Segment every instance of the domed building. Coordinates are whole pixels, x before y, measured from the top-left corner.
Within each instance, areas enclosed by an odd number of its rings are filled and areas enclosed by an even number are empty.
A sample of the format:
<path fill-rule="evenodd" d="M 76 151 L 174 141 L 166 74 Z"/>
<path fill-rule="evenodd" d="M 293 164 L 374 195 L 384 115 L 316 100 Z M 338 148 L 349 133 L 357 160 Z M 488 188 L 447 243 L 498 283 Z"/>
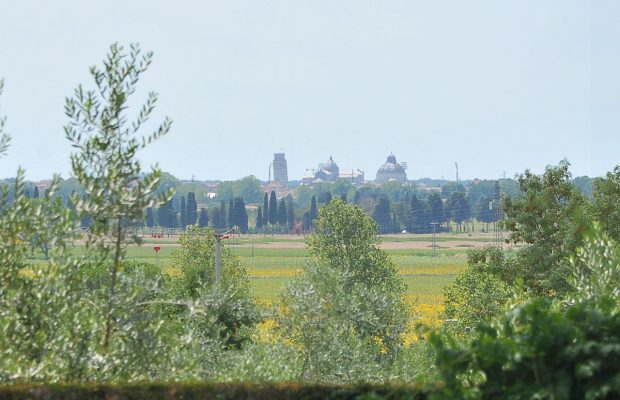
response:
<path fill-rule="evenodd" d="M 315 179 L 319 179 L 325 182 L 332 182 L 339 178 L 339 168 L 338 166 L 331 156 L 330 156 L 329 160 L 325 163 L 320 164 L 319 169 L 315 174 Z"/>
<path fill-rule="evenodd" d="M 382 184 L 390 181 L 394 181 L 404 183 L 408 180 L 406 175 L 405 168 L 400 164 L 396 161 L 396 157 L 391 153 L 387 158 L 386 162 L 378 169 L 375 181 Z"/>

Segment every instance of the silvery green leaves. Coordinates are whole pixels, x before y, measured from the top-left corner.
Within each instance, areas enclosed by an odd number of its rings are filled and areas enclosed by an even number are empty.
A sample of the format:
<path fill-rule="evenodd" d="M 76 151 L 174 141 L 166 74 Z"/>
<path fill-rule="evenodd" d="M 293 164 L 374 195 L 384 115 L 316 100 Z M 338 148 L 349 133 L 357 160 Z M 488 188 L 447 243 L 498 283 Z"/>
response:
<path fill-rule="evenodd" d="M 4 131 L 5 124 L 6 122 L 6 118 L 2 117 L 0 117 L 0 156 L 4 155 L 6 152 L 8 148 L 10 140 L 10 136 L 6 133 Z M 4 80 L 0 78 L 0 95 L 2 94 L 4 86 Z"/>
<path fill-rule="evenodd" d="M 132 44 L 127 52 L 119 44 L 113 44 L 101 67 L 93 66 L 90 71 L 95 83 L 94 90 L 85 90 L 81 85 L 77 87 L 72 98 L 66 99 L 65 112 L 70 119 L 65 128 L 65 135 L 77 151 L 71 155 L 72 170 L 75 176 L 85 189 L 85 195 L 80 198 L 74 197 L 73 202 L 80 215 L 93 218 L 86 239 L 87 247 L 94 257 L 102 261 L 109 260 L 113 263 L 110 270 L 111 280 L 106 316 L 107 324 L 103 340 L 104 348 L 108 348 L 111 335 L 115 301 L 115 290 L 117 274 L 125 257 L 126 247 L 131 238 L 127 238 L 122 228 L 123 223 L 141 219 L 146 208 L 163 204 L 171 198 L 172 192 L 166 192 L 159 195 L 155 194 L 162 172 L 155 166 L 150 173 L 143 175 L 140 163 L 137 159 L 137 152 L 149 143 L 167 133 L 172 125 L 167 117 L 151 134 L 143 135 L 139 133 L 141 127 L 150 117 L 155 107 L 158 95 L 151 93 L 131 124 L 128 114 L 128 99 L 134 93 L 141 74 L 147 70 L 152 61 L 152 53 L 143 54 L 137 44 Z"/>
<path fill-rule="evenodd" d="M 577 250 L 576 255 L 569 258 L 573 277 L 571 283 L 575 291 L 573 300 L 582 301 L 593 300 L 596 305 L 600 299 L 607 297 L 617 300 L 620 295 L 620 249 L 617 243 L 606 234 L 601 223 L 595 223 L 591 232 L 585 236 L 583 246 Z"/>

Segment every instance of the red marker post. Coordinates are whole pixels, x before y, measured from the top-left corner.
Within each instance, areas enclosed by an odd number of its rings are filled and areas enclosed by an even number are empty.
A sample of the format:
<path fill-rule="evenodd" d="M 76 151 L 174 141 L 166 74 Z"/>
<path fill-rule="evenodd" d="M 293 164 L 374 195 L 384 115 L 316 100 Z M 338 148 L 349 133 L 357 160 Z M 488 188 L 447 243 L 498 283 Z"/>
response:
<path fill-rule="evenodd" d="M 161 247 L 159 246 L 154 246 L 153 248 L 156 253 L 157 262 L 158 266 L 160 266 L 159 255 L 158 256 L 160 249 L 161 251 Z"/>

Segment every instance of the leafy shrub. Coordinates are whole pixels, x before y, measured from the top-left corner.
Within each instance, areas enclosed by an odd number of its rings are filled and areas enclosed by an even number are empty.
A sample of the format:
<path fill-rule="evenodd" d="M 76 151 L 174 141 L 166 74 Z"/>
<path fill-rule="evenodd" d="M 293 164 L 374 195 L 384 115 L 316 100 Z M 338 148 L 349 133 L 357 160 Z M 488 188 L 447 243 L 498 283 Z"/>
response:
<path fill-rule="evenodd" d="M 465 328 L 473 328 L 481 322 L 490 320 L 503 312 L 505 304 L 510 297 L 510 291 L 506 283 L 497 276 L 505 277 L 504 268 L 504 260 L 498 250 L 492 249 L 470 251 L 468 258 L 468 268 L 458 276 L 454 282 L 444 289 L 445 311 L 445 317 L 456 321 L 456 325 L 461 333 Z"/>
<path fill-rule="evenodd" d="M 302 375 L 303 379 L 345 382 L 378 379 L 380 367 L 396 356 L 401 342 L 400 336 L 405 326 L 406 314 L 402 301 L 403 284 L 387 254 L 377 247 L 376 226 L 362 209 L 347 205 L 336 198 L 320 210 L 320 217 L 315 223 L 315 231 L 306 242 L 313 260 L 304 267 L 304 275 L 295 279 L 289 286 L 283 301 L 283 311 L 280 322 L 287 336 L 301 351 L 303 359 Z"/>
<path fill-rule="evenodd" d="M 213 285 L 215 280 L 215 234 L 210 228 L 200 228 L 196 226 L 190 226 L 179 238 L 180 247 L 172 252 L 172 265 L 179 270 L 180 274 L 172 280 L 172 291 L 178 298 L 195 298 L 201 288 Z M 250 297 L 250 288 L 249 279 L 246 271 L 237 258 L 222 244 L 221 257 L 222 278 L 221 283 L 223 287 L 230 287 L 240 296 Z"/>
<path fill-rule="evenodd" d="M 620 397 L 620 314 L 618 306 L 618 291 L 620 259 L 616 244 L 605 235 L 600 226 L 596 226 L 592 234 L 584 239 L 584 245 L 570 263 L 574 276 L 574 291 L 566 308 L 548 298 L 536 298 L 507 312 L 497 323 L 482 322 L 478 327 L 468 349 L 459 346 L 449 337 L 434 334 L 431 339 L 437 353 L 437 367 L 446 385 L 442 398 L 499 398 L 610 399 Z"/>
<path fill-rule="evenodd" d="M 538 299 L 512 310 L 503 317 L 498 325 L 484 323 L 479 326 L 469 349 L 455 348 L 449 345 L 449 341 L 436 334 L 431 339 L 436 349 L 438 369 L 446 384 L 445 398 L 547 398 L 566 399 L 571 398 L 610 399 L 620 397 L 620 371 L 617 367 L 620 360 L 620 315 L 613 307 L 613 302 L 608 298 L 600 303 L 603 309 L 598 309 L 587 303 L 580 303 L 564 312 L 552 308 L 550 300 Z"/>

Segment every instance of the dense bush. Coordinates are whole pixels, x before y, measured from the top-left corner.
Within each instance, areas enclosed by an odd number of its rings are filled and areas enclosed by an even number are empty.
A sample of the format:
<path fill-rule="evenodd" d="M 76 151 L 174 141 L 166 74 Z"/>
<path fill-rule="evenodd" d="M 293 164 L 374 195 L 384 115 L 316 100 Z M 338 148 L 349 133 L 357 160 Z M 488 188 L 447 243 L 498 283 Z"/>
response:
<path fill-rule="evenodd" d="M 483 322 L 477 326 L 469 346 L 459 346 L 449 337 L 435 334 L 431 338 L 437 353 L 437 367 L 446 385 L 444 396 L 448 398 L 498 398 L 611 399 L 620 397 L 620 310 L 618 306 L 620 287 L 619 271 L 620 259 L 617 245 L 607 237 L 600 227 L 595 227 L 593 233 L 585 238 L 584 247 L 579 250 L 569 266 L 575 277 L 570 295 L 565 302 L 552 301 L 548 298 L 536 298 L 512 309 L 495 322 Z"/>
<path fill-rule="evenodd" d="M 507 275 L 505 267 L 506 263 L 500 250 L 492 248 L 473 250 L 469 252 L 467 269 L 456 277 L 454 282 L 444 289 L 445 317 L 454 321 L 458 331 L 462 332 L 466 329 L 475 327 L 482 321 L 488 321 L 504 312 L 504 305 L 509 298 L 511 293 L 505 280 Z"/>
<path fill-rule="evenodd" d="M 536 299 L 507 313 L 497 325 L 485 323 L 478 326 L 470 348 L 453 348 L 447 339 L 436 335 L 431 339 L 437 350 L 438 369 L 446 385 L 445 398 L 498 398 L 513 399 L 532 398 L 579 399 L 618 398 L 620 394 L 620 314 L 614 308 L 613 299 L 601 300 L 602 310 L 587 303 L 579 303 L 564 312 L 553 308 L 548 299 Z"/>
<path fill-rule="evenodd" d="M 171 260 L 172 266 L 179 273 L 175 277 L 172 289 L 178 297 L 195 298 L 201 288 L 213 285 L 215 281 L 215 232 L 208 228 L 200 228 L 196 226 L 190 226 L 179 238 L 180 247 L 173 250 Z M 228 249 L 222 246 L 221 257 L 221 268 L 222 286 L 231 288 L 240 296 L 251 297 L 250 285 L 246 270 Z"/>
<path fill-rule="evenodd" d="M 344 382 L 371 380 L 381 375 L 381 371 L 398 352 L 407 316 L 401 298 L 404 286 L 387 254 L 377 247 L 376 226 L 363 210 L 334 199 L 321 210 L 313 233 L 306 242 L 313 260 L 304 267 L 304 275 L 294 280 L 287 290 L 281 322 L 287 336 L 300 348 L 303 359 L 302 379 Z"/>

